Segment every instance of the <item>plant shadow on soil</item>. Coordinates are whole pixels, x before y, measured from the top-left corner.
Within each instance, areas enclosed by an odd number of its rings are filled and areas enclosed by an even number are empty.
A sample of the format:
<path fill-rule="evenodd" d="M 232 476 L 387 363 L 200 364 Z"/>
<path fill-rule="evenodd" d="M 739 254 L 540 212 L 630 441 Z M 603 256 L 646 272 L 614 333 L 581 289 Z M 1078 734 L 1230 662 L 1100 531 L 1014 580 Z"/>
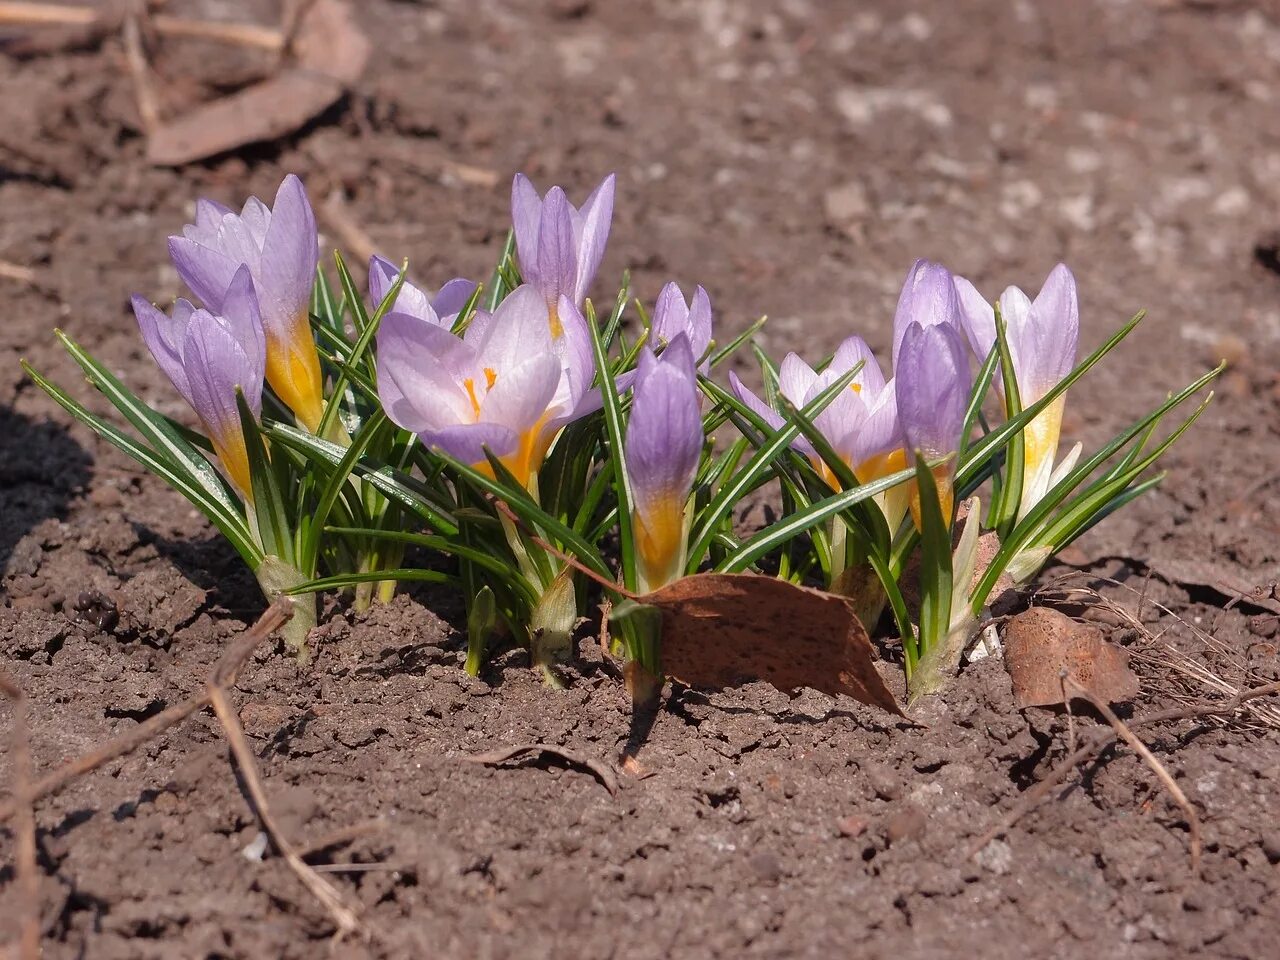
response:
<path fill-rule="evenodd" d="M 34 420 L 5 406 L 0 406 L 0 574 L 16 574 L 39 561 L 40 546 L 35 543 L 23 544 L 23 538 L 42 521 L 62 516 L 71 500 L 85 488 L 91 476 L 91 460 L 84 448 L 72 438 L 66 428 L 46 420 Z"/>

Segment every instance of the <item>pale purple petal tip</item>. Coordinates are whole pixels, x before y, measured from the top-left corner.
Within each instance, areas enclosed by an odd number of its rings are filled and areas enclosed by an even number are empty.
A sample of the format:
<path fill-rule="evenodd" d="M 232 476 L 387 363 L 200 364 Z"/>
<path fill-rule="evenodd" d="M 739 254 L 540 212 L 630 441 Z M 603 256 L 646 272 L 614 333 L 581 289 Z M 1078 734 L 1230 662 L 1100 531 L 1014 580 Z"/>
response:
<path fill-rule="evenodd" d="M 958 448 L 971 383 L 968 355 L 960 334 L 951 324 L 922 325 L 913 321 L 903 332 L 899 363 L 895 372 L 895 389 L 899 418 L 909 455 L 918 449 L 931 458 L 946 456 Z"/>
<path fill-rule="evenodd" d="M 902 338 L 907 327 L 914 322 L 926 327 L 938 324 L 958 324 L 958 299 L 952 275 L 944 266 L 921 259 L 914 263 L 905 280 L 895 312 L 893 360 L 896 369 Z"/>

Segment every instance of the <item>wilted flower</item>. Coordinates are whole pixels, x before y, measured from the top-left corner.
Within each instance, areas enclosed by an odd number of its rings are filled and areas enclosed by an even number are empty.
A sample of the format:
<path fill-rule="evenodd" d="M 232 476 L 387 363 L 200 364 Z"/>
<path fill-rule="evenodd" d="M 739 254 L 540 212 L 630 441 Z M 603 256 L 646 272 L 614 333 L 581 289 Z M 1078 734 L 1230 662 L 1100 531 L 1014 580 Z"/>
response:
<path fill-rule="evenodd" d="M 266 341 L 266 380 L 307 429 L 316 430 L 324 409 L 322 374 L 307 314 L 319 257 L 315 218 L 300 179 L 291 174 L 283 180 L 271 208 L 252 196 L 238 215 L 215 201 L 202 200 L 197 203 L 195 223 L 184 227 L 182 236 L 169 237 L 169 251 L 180 276 L 211 313 L 223 311 L 222 299 L 234 274 L 243 263 L 250 269 Z"/>
<path fill-rule="evenodd" d="M 1020 400 L 1023 408 L 1039 400 L 1071 371 L 1075 364 L 1079 331 L 1079 312 L 1075 279 L 1065 264 L 1058 264 L 1049 274 L 1034 302 L 1018 287 L 1010 286 L 1001 295 L 999 301 Z M 1024 431 L 1024 472 L 1019 515 L 1024 515 L 1052 486 L 1055 476 L 1054 460 L 1057 452 L 1065 397 L 1064 393 L 1032 420 Z M 997 342 L 994 309 L 966 279 L 956 278 L 964 325 L 972 350 L 984 361 Z M 1058 473 L 1069 471 L 1078 455 L 1078 449 L 1059 465 Z M 997 371 L 994 383 L 1003 397 L 1002 379 Z"/>
<path fill-rule="evenodd" d="M 140 296 L 132 297 L 132 304 L 144 341 L 158 365 L 196 413 L 226 473 L 246 501 L 251 499 L 251 479 L 244 436 L 236 398 L 238 388 L 255 416 L 260 413 L 262 388 L 266 364 L 265 342 L 258 304 L 248 267 L 241 266 L 234 275 L 227 289 L 219 295 L 220 310 L 217 314 L 196 308 L 184 298 L 176 301 L 170 318 Z"/>
<path fill-rule="evenodd" d="M 388 313 L 400 313 L 416 317 L 426 322 L 450 328 L 475 291 L 477 284 L 464 278 L 455 278 L 446 282 L 435 296 L 431 297 L 407 280 L 402 284 L 395 301 Z M 371 304 L 376 308 L 385 298 L 399 276 L 401 270 L 384 257 L 375 255 L 370 259 L 368 281 Z"/>
<path fill-rule="evenodd" d="M 486 470 L 485 448 L 500 459 L 516 478 L 527 485 L 561 427 L 599 406 L 599 392 L 590 390 L 593 368 L 586 324 L 576 307 L 564 296 L 558 305 L 564 331 L 558 340 L 552 338 L 545 301 L 539 291 L 525 284 L 506 297 L 492 316 L 477 317 L 460 338 L 446 328 L 406 313 L 392 313 L 384 317 L 378 333 L 378 389 L 383 406 L 393 423 L 418 434 L 425 444 Z"/>
<path fill-rule="evenodd" d="M 952 323 L 941 322 L 925 326 L 913 320 L 903 328 L 895 371 L 895 385 L 899 420 L 909 456 L 913 463 L 916 450 L 932 461 L 952 456 L 959 448 L 971 386 L 968 354 L 960 332 Z M 955 462 L 953 458 L 933 468 L 944 519 L 949 523 L 952 515 Z M 918 529 L 921 523 L 918 495 L 912 497 L 912 512 Z"/>
<path fill-rule="evenodd" d="M 632 411 L 625 439 L 627 472 L 634 502 L 633 513 L 640 591 L 645 592 L 662 586 L 677 577 L 686 560 L 687 523 L 686 508 L 704 442 L 694 352 L 687 334 L 681 331 L 658 357 L 647 346 L 641 353 L 633 390 Z"/>
<path fill-rule="evenodd" d="M 581 307 L 604 252 L 610 230 L 614 199 L 615 177 L 610 173 L 579 208 L 570 205 L 561 187 L 553 186 L 542 199 L 527 177 L 517 173 L 512 185 L 512 214 L 521 273 L 524 280 L 542 294 L 546 302 L 553 337 L 559 338 L 562 330 L 559 308 L 561 298 L 566 298 L 576 307 Z"/>
<path fill-rule="evenodd" d="M 670 281 L 662 289 L 657 299 L 651 318 L 651 345 L 657 350 L 674 341 L 679 334 L 683 333 L 687 335 L 695 360 L 699 362 L 698 371 L 704 375 L 709 374 L 710 360 L 707 354 L 711 345 L 713 321 L 711 302 L 703 287 L 696 286 L 691 304 L 686 301 L 678 285 Z"/>

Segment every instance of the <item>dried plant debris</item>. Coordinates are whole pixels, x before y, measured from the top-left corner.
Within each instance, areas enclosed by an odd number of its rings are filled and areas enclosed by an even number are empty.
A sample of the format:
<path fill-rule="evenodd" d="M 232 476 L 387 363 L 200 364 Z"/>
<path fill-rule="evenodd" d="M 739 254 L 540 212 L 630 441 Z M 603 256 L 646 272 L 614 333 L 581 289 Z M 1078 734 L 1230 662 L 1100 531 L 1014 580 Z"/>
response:
<path fill-rule="evenodd" d="M 772 578 L 749 574 L 701 574 L 680 579 L 636 600 L 661 609 L 663 616 L 663 670 L 671 677 L 696 688 L 727 688 L 748 679 L 762 679 L 785 691 L 808 687 L 833 695 L 842 694 L 902 716 L 902 711 L 873 664 L 873 649 L 866 630 L 854 614 L 849 599 Z"/>
<path fill-rule="evenodd" d="M 1013 683 L 1014 695 L 1019 707 L 1061 705 L 1067 700 L 1063 678 L 1068 678 L 1101 701 L 1112 703 L 1130 700 L 1139 690 L 1138 678 L 1129 667 L 1127 654 L 1120 648 L 1107 642 L 1097 627 L 1079 624 L 1061 612 L 1045 607 L 1035 607 L 1011 618 L 1004 630 L 1004 661 Z"/>

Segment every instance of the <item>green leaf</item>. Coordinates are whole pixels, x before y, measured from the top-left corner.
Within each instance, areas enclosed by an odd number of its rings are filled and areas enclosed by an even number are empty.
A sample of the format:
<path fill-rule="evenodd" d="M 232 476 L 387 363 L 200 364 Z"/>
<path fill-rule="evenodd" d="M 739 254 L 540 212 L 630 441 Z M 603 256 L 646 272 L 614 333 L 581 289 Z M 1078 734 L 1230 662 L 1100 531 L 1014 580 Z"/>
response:
<path fill-rule="evenodd" d="M 710 369 L 715 369 L 730 357 L 764 327 L 768 317 L 762 316 L 722 348 L 718 349 L 713 348 L 709 363 Z"/>
<path fill-rule="evenodd" d="M 37 372 L 26 361 L 22 361 L 22 368 L 38 386 L 75 418 L 140 464 L 143 468 L 161 478 L 182 495 L 219 529 L 249 566 L 256 570 L 264 558 L 263 551 L 253 538 L 244 517 L 236 507 L 229 506 L 229 496 L 215 497 L 205 487 L 175 467 L 172 462 L 109 423 L 95 416 L 62 390 Z"/>
<path fill-rule="evenodd" d="M 1005 447 L 1014 435 L 1021 433 L 1032 420 L 1059 397 L 1131 333 L 1145 316 L 1145 311 L 1141 311 L 1130 320 L 1040 399 L 1026 408 L 1016 417 L 993 430 L 967 449 L 966 457 L 958 464 L 955 486 L 956 490 L 970 490 L 973 477 L 982 470 L 985 463 Z"/>
<path fill-rule="evenodd" d="M 915 473 L 920 504 L 922 545 L 920 570 L 921 592 L 921 610 L 919 620 L 919 636 L 915 644 L 904 643 L 908 681 L 918 661 L 929 654 L 938 643 L 945 641 L 950 631 L 952 599 L 952 549 L 949 518 L 944 517 L 933 471 L 926 463 L 922 453 L 917 451 L 915 457 Z"/>
<path fill-rule="evenodd" d="M 453 536 L 458 532 L 457 523 L 449 508 L 440 501 L 438 493 L 407 474 L 386 467 L 360 462 L 355 463 L 354 472 L 378 488 L 383 494 L 405 506 L 442 534 Z M 265 428 L 270 437 L 302 453 L 314 462 L 331 467 L 342 463 L 348 448 L 322 439 L 283 422 L 272 422 Z"/>
<path fill-rule="evenodd" d="M 503 484 L 483 474 L 471 466 L 442 453 L 441 457 L 456 474 L 481 491 L 502 501 L 525 523 L 543 530 L 560 543 L 563 549 L 602 578 L 612 581 L 613 575 L 597 552 L 577 533 L 557 518 L 550 515 L 537 504 L 522 487 Z"/>
<path fill-rule="evenodd" d="M 104 366 L 62 331 L 55 331 L 55 335 L 84 372 L 87 378 L 139 432 L 157 455 L 166 460 L 175 472 L 187 477 L 189 482 L 200 485 L 209 496 L 219 501 L 230 511 L 239 513 L 237 502 L 229 495 L 224 481 L 207 459 L 197 451 L 171 422 L 144 403 Z"/>
<path fill-rule="evenodd" d="M 245 445 L 254 502 L 249 507 L 254 513 L 260 542 L 266 554 L 275 556 L 291 566 L 294 560 L 294 546 L 283 498 L 255 416 L 248 406 L 242 391 L 237 386 L 236 399 Z"/>
<path fill-rule="evenodd" d="M 914 470 L 909 468 L 864 485 L 832 495 L 759 531 L 743 543 L 739 551 L 715 568 L 720 572 L 739 572 L 745 570 L 765 555 L 830 518 L 897 485 L 914 476 Z"/>
<path fill-rule="evenodd" d="M 1003 472 L 998 496 L 993 498 L 992 525 L 1002 539 L 1008 537 L 1016 521 L 1022 495 L 1025 451 L 1025 429 L 1012 434 L 1005 449 L 1005 468 Z M 1014 421 L 1021 412 L 1020 395 L 1007 336 L 1007 326 L 1000 306 L 997 302 L 994 306 L 994 316 L 997 334 L 996 349 L 1000 355 L 1005 404 L 1006 421 Z"/>
<path fill-rule="evenodd" d="M 436 583 L 441 584 L 456 584 L 457 580 L 454 576 L 436 571 L 417 569 L 403 569 L 399 569 L 345 573 L 322 578 L 314 579 L 285 591 L 291 595 L 310 593 L 342 588 L 362 583 L 387 581 Z"/>
<path fill-rule="evenodd" d="M 739 500 L 753 489 L 764 479 L 775 460 L 785 451 L 800 432 L 799 424 L 793 418 L 777 431 L 773 432 L 747 463 L 717 494 L 696 525 L 688 558 L 687 572 L 692 574 L 700 562 L 717 530 Z M 852 369 L 821 392 L 805 405 L 802 412 L 809 417 L 814 417 L 829 405 L 841 391 L 847 388 L 857 371 Z M 739 404 L 749 415 L 754 416 L 744 405 Z M 728 400 L 732 395 L 719 391 Z"/>
<path fill-rule="evenodd" d="M 637 574 L 632 516 L 632 495 L 629 475 L 626 468 L 624 434 L 620 400 L 602 336 L 596 325 L 594 310 L 588 303 L 587 318 L 597 370 L 597 381 L 602 394 L 603 410 L 609 454 L 609 467 L 613 472 L 615 496 L 618 502 L 617 516 L 620 541 L 620 553 L 624 585 L 633 591 L 637 586 Z"/>

